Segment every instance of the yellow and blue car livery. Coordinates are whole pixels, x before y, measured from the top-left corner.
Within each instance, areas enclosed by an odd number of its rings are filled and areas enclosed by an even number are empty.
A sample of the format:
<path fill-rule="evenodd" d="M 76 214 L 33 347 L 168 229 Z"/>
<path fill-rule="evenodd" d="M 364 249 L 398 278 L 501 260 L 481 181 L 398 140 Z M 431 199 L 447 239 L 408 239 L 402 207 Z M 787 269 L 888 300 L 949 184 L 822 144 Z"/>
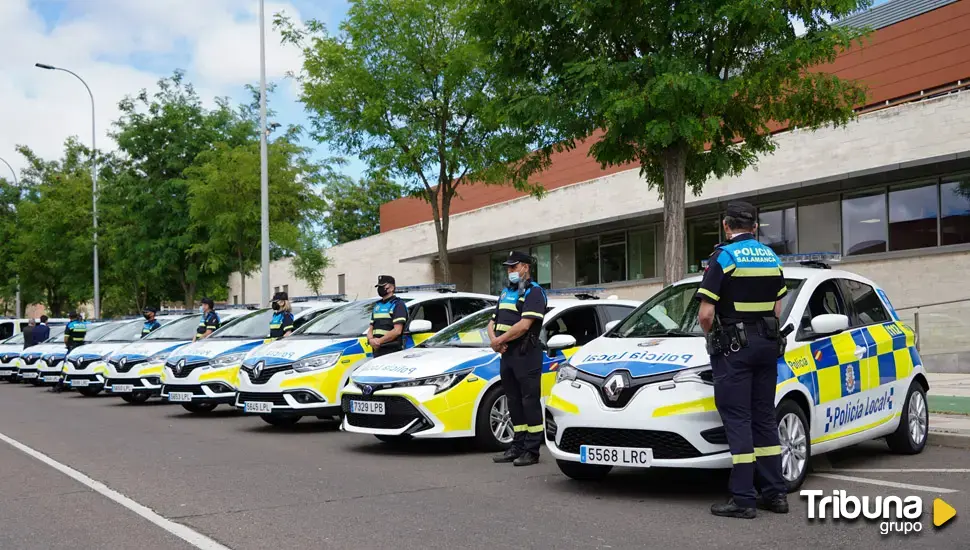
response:
<path fill-rule="evenodd" d="M 24 350 L 20 354 L 18 364 L 18 375 L 21 380 L 32 383 L 36 385 L 40 385 L 40 372 L 38 366 L 38 362 L 42 359 L 43 351 L 36 348 L 39 346 L 34 346 Z"/>
<path fill-rule="evenodd" d="M 110 342 L 108 343 L 96 343 L 86 344 L 73 349 L 63 361 L 62 375 L 64 384 L 72 388 L 85 388 L 89 391 L 100 391 L 104 385 L 106 370 L 105 357 L 128 343 Z"/>
<path fill-rule="evenodd" d="M 161 396 L 171 402 L 186 404 L 204 404 L 213 407 L 220 404 L 234 404 L 239 381 L 239 368 L 247 353 L 264 344 L 266 338 L 252 339 L 220 339 L 211 337 L 178 348 L 166 359 L 162 373 L 162 383 Z"/>
<path fill-rule="evenodd" d="M 731 468 L 732 460 L 715 403 L 710 360 L 696 324 L 696 306 L 687 309 L 678 334 L 667 335 L 666 303 L 681 303 L 695 292 L 701 279 L 695 276 L 668 287 L 643 305 L 611 334 L 588 343 L 563 367 L 545 407 L 547 447 L 568 476 L 588 479 L 594 468 L 606 473 L 610 464 L 601 460 L 603 448 L 650 450 L 649 454 L 622 451 L 611 455 L 635 460 L 611 465 L 640 467 Z M 912 329 L 901 322 L 883 290 L 865 278 L 845 271 L 797 267 L 783 269 L 792 302 L 782 302 L 788 314 L 782 324 L 797 328 L 788 337 L 786 354 L 778 360 L 776 397 L 785 475 L 791 485 L 802 482 L 809 457 L 867 440 L 905 432 L 916 424 L 922 435 L 911 441 L 911 452 L 922 450 L 928 425 L 925 396 L 928 385 Z M 813 317 L 831 313 L 832 303 L 820 299 L 849 284 L 868 308 L 863 315 L 846 305 L 859 322 L 834 334 L 814 335 L 811 331 Z M 659 327 L 659 335 L 622 337 L 623 330 L 649 315 L 658 319 L 640 325 Z M 909 424 L 900 424 L 904 414 Z"/>
<path fill-rule="evenodd" d="M 18 362 L 20 354 L 23 350 L 22 334 L 10 338 L 7 342 L 11 343 L 0 344 L 0 380 L 14 380 L 18 376 L 19 364 Z M 20 339 L 20 343 L 15 341 Z"/>
<path fill-rule="evenodd" d="M 63 365 L 63 360 L 66 355 L 66 346 L 61 342 L 49 342 L 51 343 L 42 344 L 29 348 L 30 353 L 41 353 L 40 359 L 35 361 L 35 365 L 38 375 L 35 382 L 40 385 L 52 385 L 60 382 Z"/>
<path fill-rule="evenodd" d="M 178 349 L 191 343 L 190 340 L 173 341 L 167 340 L 146 340 L 133 343 L 114 352 L 107 358 L 105 372 L 105 391 L 114 394 L 122 394 L 140 392 L 147 393 L 153 396 L 161 394 L 161 381 L 165 360 Z"/>

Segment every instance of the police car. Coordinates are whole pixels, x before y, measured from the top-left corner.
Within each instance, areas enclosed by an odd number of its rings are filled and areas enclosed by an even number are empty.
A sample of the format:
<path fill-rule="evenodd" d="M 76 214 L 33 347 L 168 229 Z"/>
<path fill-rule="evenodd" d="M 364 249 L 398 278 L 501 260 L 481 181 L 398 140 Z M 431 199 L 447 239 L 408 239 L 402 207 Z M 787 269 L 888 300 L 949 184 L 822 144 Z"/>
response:
<path fill-rule="evenodd" d="M 128 403 L 143 403 L 151 397 L 161 395 L 161 378 L 165 361 L 172 352 L 185 345 L 190 344 L 198 326 L 199 315 L 192 314 L 183 316 L 154 331 L 140 340 L 114 351 L 106 360 L 104 389 L 108 393 L 119 396 Z M 244 309 L 216 310 L 222 322 L 227 325 L 248 311 Z"/>
<path fill-rule="evenodd" d="M 112 322 L 107 325 L 104 333 L 90 334 L 98 329 L 90 329 L 84 338 L 87 343 L 72 350 L 63 361 L 62 380 L 65 385 L 76 390 L 82 395 L 88 397 L 95 396 L 103 390 L 107 369 L 106 358 L 114 351 L 142 338 L 143 319 Z M 164 315 L 156 318 L 163 326 L 178 316 Z"/>
<path fill-rule="evenodd" d="M 187 411 L 198 414 L 209 413 L 221 404 L 234 404 L 239 383 L 239 368 L 246 354 L 267 342 L 269 334 L 269 325 L 274 312 L 270 309 L 261 309 L 247 314 L 222 327 L 207 338 L 181 347 L 170 354 L 166 360 L 162 374 L 161 397 L 171 402 L 181 404 Z M 330 310 L 346 304 L 341 300 L 293 303 L 294 324 L 302 324 Z"/>
<path fill-rule="evenodd" d="M 66 325 L 50 326 L 50 338 L 41 343 L 24 350 L 21 355 L 21 360 L 26 364 L 31 364 L 31 377 L 30 382 L 36 385 L 51 385 L 61 380 L 61 365 L 52 368 L 44 359 L 50 354 L 61 353 L 63 358 L 66 348 L 63 339 L 63 335 Z"/>
<path fill-rule="evenodd" d="M 24 337 L 21 332 L 4 340 L 0 345 L 0 380 L 16 381 L 20 354 L 23 350 L 24 341 Z"/>
<path fill-rule="evenodd" d="M 692 277 L 665 288 L 602 337 L 581 348 L 560 370 L 545 409 L 546 444 L 564 474 L 575 479 L 598 479 L 615 467 L 731 468 L 732 461 L 714 399 L 712 372 L 698 320 L 698 302 L 694 297 L 702 278 Z M 884 436 L 893 451 L 909 454 L 922 452 L 928 434 L 927 380 L 911 328 L 901 322 L 884 291 L 868 279 L 846 271 L 829 269 L 817 259 L 836 260 L 837 255 L 808 257 L 814 267 L 785 267 L 784 274 L 789 292 L 783 300 L 782 325 L 795 329 L 787 338 L 787 351 L 777 364 L 776 412 L 782 449 L 783 475 L 793 491 L 803 482 L 811 456 Z M 804 261 L 806 256 L 781 257 L 785 263 Z"/>
<path fill-rule="evenodd" d="M 490 349 L 487 328 L 495 308 L 489 308 L 469 316 L 446 328 L 411 351 L 381 357 L 368 362 L 353 373 L 350 384 L 342 393 L 345 431 L 372 434 L 387 442 L 413 438 L 441 438 L 474 437 L 479 447 L 488 450 L 502 450 L 512 442 L 513 430 L 505 394 L 499 378 L 500 355 Z M 601 335 L 609 322 L 626 317 L 640 302 L 623 300 L 600 300 L 589 294 L 580 294 L 579 299 L 550 298 L 540 334 L 540 341 L 545 349 L 542 368 L 542 395 L 546 396 L 554 383 L 558 366 L 581 346 Z M 551 296 L 570 294 L 573 290 L 547 292 Z"/>
<path fill-rule="evenodd" d="M 260 415 L 263 420 L 272 425 L 289 425 L 297 422 L 304 416 L 330 418 L 342 414 L 338 391 L 345 386 L 352 370 L 373 355 L 365 337 L 377 299 L 368 299 L 352 303 L 297 330 L 289 337 L 263 347 L 247 356 L 240 373 L 239 390 L 235 405 L 245 412 Z M 426 340 L 433 334 L 459 319 L 496 303 L 495 297 L 455 291 L 455 284 L 400 286 L 395 292 L 407 305 L 409 317 L 403 337 L 405 348 L 410 348 Z"/>

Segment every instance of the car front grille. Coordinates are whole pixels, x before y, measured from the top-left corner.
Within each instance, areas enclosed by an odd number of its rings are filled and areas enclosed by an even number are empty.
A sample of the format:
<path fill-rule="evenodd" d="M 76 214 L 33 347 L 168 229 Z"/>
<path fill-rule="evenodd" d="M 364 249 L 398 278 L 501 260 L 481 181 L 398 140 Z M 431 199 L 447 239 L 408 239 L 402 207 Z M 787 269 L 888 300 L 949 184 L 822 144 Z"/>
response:
<path fill-rule="evenodd" d="M 176 367 L 177 363 L 175 364 L 171 363 L 167 363 L 166 367 L 167 366 L 171 369 L 173 373 L 176 378 L 185 378 L 195 370 L 198 368 L 209 365 L 207 361 L 202 362 L 191 364 L 184 364 L 181 368 L 177 370 Z"/>
<path fill-rule="evenodd" d="M 99 359 L 86 359 L 84 360 L 72 360 L 70 361 L 76 370 L 84 370 L 94 362 Z"/>
<path fill-rule="evenodd" d="M 269 367 L 264 367 L 261 371 L 258 377 L 253 376 L 251 368 L 247 367 L 246 370 L 249 375 L 251 383 L 259 385 L 267 383 L 273 375 L 279 372 L 291 369 L 293 364 L 288 364 L 284 365 Z"/>
<path fill-rule="evenodd" d="M 421 414 L 406 398 L 398 396 L 376 396 L 344 395 L 342 399 L 341 407 L 349 423 L 354 426 L 375 429 L 401 429 L 416 420 L 424 419 Z M 358 414 L 350 412 L 350 401 L 376 401 L 385 403 L 385 415 Z"/>
<path fill-rule="evenodd" d="M 171 392 L 190 392 L 194 395 L 203 396 L 205 395 L 201 385 L 164 385 L 162 389 L 162 393 L 167 394 Z"/>
<path fill-rule="evenodd" d="M 145 362 L 145 360 L 135 360 L 127 361 L 123 364 L 119 361 L 115 360 L 109 361 L 117 373 L 126 373 L 130 371 L 133 367 L 141 363 Z"/>
<path fill-rule="evenodd" d="M 22 360 L 25 365 L 32 365 L 36 363 L 40 358 L 42 356 L 36 356 L 24 355 L 23 357 L 22 355 Z"/>
<path fill-rule="evenodd" d="M 282 393 L 267 393 L 239 392 L 237 395 L 237 404 L 243 405 L 247 402 L 270 402 L 276 406 L 290 406 Z"/>
<path fill-rule="evenodd" d="M 68 380 L 87 380 L 91 382 L 99 382 L 97 375 L 91 374 L 71 374 L 66 376 Z"/>
<path fill-rule="evenodd" d="M 563 432 L 559 447 L 562 451 L 574 454 L 579 454 L 581 445 L 611 446 L 615 447 L 648 448 L 653 450 L 654 459 L 684 459 L 698 457 L 702 455 L 694 446 L 679 434 L 671 432 L 648 430 L 596 428 L 566 428 Z"/>

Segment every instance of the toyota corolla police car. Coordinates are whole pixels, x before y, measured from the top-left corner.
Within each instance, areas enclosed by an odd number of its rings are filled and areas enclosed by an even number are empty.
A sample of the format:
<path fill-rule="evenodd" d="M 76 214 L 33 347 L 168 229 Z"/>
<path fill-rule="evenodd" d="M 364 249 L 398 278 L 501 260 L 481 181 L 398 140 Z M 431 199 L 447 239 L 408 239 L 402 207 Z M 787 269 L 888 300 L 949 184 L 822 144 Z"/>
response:
<path fill-rule="evenodd" d="M 487 308 L 446 328 L 410 352 L 388 355 L 368 362 L 353 373 L 350 384 L 342 393 L 343 427 L 348 432 L 372 434 L 385 442 L 412 438 L 440 438 L 473 437 L 481 448 L 488 450 L 502 450 L 511 443 L 514 433 L 505 394 L 499 378 L 500 356 L 489 347 L 487 327 L 495 308 Z M 547 395 L 555 380 L 558 365 L 583 345 L 601 335 L 609 322 L 621 319 L 633 311 L 639 302 L 623 300 L 600 300 L 588 295 L 571 299 L 550 298 L 539 337 L 544 349 L 542 371 L 542 397 Z M 553 297 L 573 291 L 548 292 Z"/>
<path fill-rule="evenodd" d="M 23 350 L 24 341 L 24 337 L 23 333 L 18 333 L 4 340 L 0 345 L 0 380 L 13 381 L 17 381 L 18 362 L 20 354 Z"/>
<path fill-rule="evenodd" d="M 290 425 L 304 416 L 331 418 L 342 414 L 338 391 L 345 386 L 352 370 L 373 355 L 365 336 L 376 299 L 368 299 L 355 302 L 317 320 L 296 331 L 288 338 L 263 347 L 247 356 L 240 373 L 240 383 L 236 406 L 246 412 L 260 415 L 263 420 L 272 425 Z M 403 337 L 406 350 L 422 342 L 454 321 L 496 303 L 496 298 L 486 295 L 455 292 L 455 285 L 398 286 L 397 293 L 407 306 L 409 317 Z"/>
<path fill-rule="evenodd" d="M 545 441 L 563 473 L 578 480 L 604 477 L 613 466 L 707 468 L 730 468 L 732 464 L 724 430 L 715 407 L 712 372 L 698 320 L 698 301 L 694 298 L 701 277 L 691 277 L 664 289 L 605 335 L 579 350 L 560 370 L 545 409 Z M 787 351 L 777 364 L 776 412 L 779 424 L 784 476 L 793 491 L 805 479 L 809 457 L 871 439 L 885 437 L 892 451 L 910 454 L 921 452 L 926 443 L 928 427 L 927 380 L 915 343 L 914 332 L 900 320 L 884 291 L 871 281 L 851 272 L 821 268 L 797 267 L 783 269 L 789 291 L 783 302 L 781 326 L 794 328 L 787 340 Z"/>
<path fill-rule="evenodd" d="M 106 357 L 115 351 L 142 338 L 143 319 L 114 322 L 104 334 L 91 335 L 93 329 L 88 331 L 85 341 L 93 340 L 93 343 L 83 345 L 71 350 L 63 361 L 62 378 L 64 385 L 79 392 L 83 396 L 90 397 L 98 394 L 103 390 L 105 377 L 107 370 Z M 170 315 L 157 316 L 157 319 L 163 326 L 178 317 Z"/>
<path fill-rule="evenodd" d="M 269 335 L 269 325 L 274 312 L 270 309 L 260 309 L 243 316 L 214 332 L 207 338 L 181 347 L 171 353 L 165 361 L 162 377 L 161 397 L 171 402 L 181 404 L 187 411 L 198 414 L 209 413 L 221 404 L 233 405 L 239 383 L 239 367 L 247 353 L 266 343 Z M 345 304 L 342 300 L 293 304 L 295 324 L 299 324 Z"/>

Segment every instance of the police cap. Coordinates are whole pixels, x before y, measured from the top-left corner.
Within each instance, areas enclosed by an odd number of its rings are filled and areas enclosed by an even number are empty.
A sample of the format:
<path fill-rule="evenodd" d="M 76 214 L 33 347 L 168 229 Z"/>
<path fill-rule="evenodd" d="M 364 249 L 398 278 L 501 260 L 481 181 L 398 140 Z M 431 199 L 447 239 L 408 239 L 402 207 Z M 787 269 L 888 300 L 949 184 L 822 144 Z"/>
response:
<path fill-rule="evenodd" d="M 396 285 L 395 278 L 389 275 L 381 275 L 378 277 L 378 281 L 374 288 L 382 286 L 386 284 Z"/>
<path fill-rule="evenodd" d="M 71 319 L 75 319 L 79 318 L 79 316 L 78 312 L 74 311 L 70 311 L 68 314 L 68 318 Z"/>
<path fill-rule="evenodd" d="M 530 255 L 520 251 L 511 251 L 507 259 L 502 265 L 508 266 L 512 266 L 516 265 L 520 263 L 525 263 L 530 264 L 533 262 L 533 258 Z"/>
<path fill-rule="evenodd" d="M 288 293 L 286 292 L 278 292 L 274 294 L 272 301 L 275 302 L 287 301 L 288 299 Z"/>
<path fill-rule="evenodd" d="M 199 302 L 202 304 L 207 305 L 211 308 L 214 308 L 214 302 L 211 298 L 205 297 Z"/>
<path fill-rule="evenodd" d="M 147 306 L 143 309 L 143 313 L 157 313 L 157 309 L 153 307 Z"/>
<path fill-rule="evenodd" d="M 747 202 L 743 201 L 732 201 L 727 206 L 725 213 L 725 217 L 731 217 L 743 222 L 747 222 L 752 224 L 756 221 L 757 210 L 754 206 Z"/>

